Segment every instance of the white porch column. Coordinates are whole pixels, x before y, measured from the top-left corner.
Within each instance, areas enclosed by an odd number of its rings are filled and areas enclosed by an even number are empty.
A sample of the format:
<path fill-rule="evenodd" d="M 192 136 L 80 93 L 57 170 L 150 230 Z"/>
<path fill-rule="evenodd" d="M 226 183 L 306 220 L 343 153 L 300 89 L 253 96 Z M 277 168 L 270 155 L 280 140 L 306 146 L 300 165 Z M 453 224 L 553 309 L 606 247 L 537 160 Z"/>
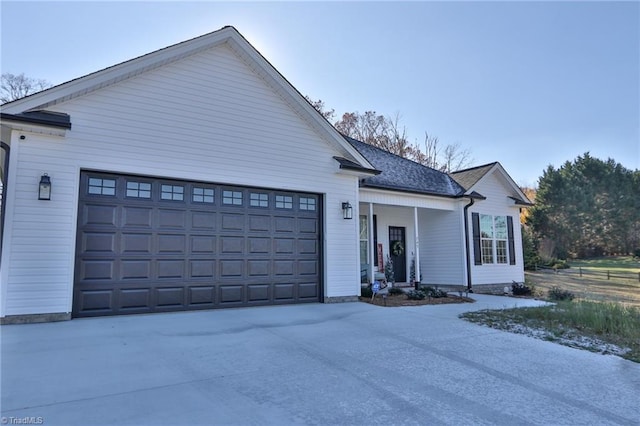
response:
<path fill-rule="evenodd" d="M 376 255 L 375 250 L 374 244 L 373 215 L 373 203 L 369 203 L 368 222 L 368 228 L 369 254 L 368 265 L 369 263 L 368 274 L 369 282 L 372 283 L 374 282 L 374 256 Z"/>
<path fill-rule="evenodd" d="M 420 265 L 419 258 L 420 260 L 419 243 L 419 239 L 418 216 L 418 208 L 414 206 L 414 219 L 415 241 L 415 266 L 414 264 L 415 280 L 420 283 Z"/>

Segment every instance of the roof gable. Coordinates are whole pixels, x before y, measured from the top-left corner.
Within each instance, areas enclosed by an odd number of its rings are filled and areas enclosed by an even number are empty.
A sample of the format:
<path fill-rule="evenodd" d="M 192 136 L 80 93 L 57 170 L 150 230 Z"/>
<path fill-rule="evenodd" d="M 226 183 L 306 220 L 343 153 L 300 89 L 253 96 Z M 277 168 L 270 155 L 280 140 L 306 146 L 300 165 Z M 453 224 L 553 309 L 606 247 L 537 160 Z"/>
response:
<path fill-rule="evenodd" d="M 345 140 L 353 146 L 381 173 L 377 175 L 361 179 L 361 186 L 407 192 L 448 197 L 459 197 L 464 195 L 464 188 L 447 174 L 399 156 L 344 135 Z"/>
<path fill-rule="evenodd" d="M 337 154 L 359 165 L 364 169 L 374 169 L 364 157 L 348 143 L 344 139 L 340 134 L 249 42 L 234 28 L 234 27 L 226 26 L 219 30 L 147 54 L 87 75 L 23 98 L 2 105 L 3 113 L 18 115 L 27 112 L 39 111 L 109 86 L 209 49 L 223 45 L 227 46 L 274 90 L 296 113 L 331 145 Z"/>
<path fill-rule="evenodd" d="M 489 178 L 489 176 L 496 176 L 503 184 L 507 190 L 509 198 L 513 200 L 515 204 L 526 206 L 532 205 L 531 202 L 502 166 L 499 162 L 495 162 L 483 165 L 450 173 L 451 177 L 466 190 L 466 195 L 475 190 L 481 183 Z"/>

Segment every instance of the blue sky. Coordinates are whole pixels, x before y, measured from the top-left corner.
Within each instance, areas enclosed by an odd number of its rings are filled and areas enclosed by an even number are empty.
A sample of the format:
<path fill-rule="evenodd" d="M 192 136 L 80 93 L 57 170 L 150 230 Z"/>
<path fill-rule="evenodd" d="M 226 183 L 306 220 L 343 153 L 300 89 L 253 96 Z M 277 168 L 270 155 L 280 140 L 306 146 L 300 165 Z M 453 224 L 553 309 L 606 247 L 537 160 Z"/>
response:
<path fill-rule="evenodd" d="M 422 142 L 425 131 L 439 138 L 442 144 L 457 143 L 472 151 L 473 166 L 499 160 L 518 184 L 534 186 L 548 164 L 558 167 L 586 151 L 601 159 L 613 158 L 629 169 L 640 169 L 640 2 L 293 2 L 63 2 L 1 1 L 1 71 L 49 80 L 54 85 L 232 24 L 302 93 L 320 100 L 338 113 L 373 110 L 386 116 L 399 113 L 412 141 Z"/>

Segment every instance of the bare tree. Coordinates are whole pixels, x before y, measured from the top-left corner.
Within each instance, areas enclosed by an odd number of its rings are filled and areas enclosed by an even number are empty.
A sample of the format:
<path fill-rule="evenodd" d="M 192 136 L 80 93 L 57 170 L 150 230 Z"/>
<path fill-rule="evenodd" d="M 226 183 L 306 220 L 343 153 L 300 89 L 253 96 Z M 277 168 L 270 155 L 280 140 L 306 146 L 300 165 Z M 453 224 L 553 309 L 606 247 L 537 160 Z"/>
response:
<path fill-rule="evenodd" d="M 328 110 L 325 109 L 325 105 L 324 101 L 320 100 L 316 101 L 312 100 L 310 97 L 305 95 L 305 99 L 328 121 L 331 122 L 334 118 L 335 114 L 335 110 L 334 109 Z"/>
<path fill-rule="evenodd" d="M 6 103 L 46 89 L 52 86 L 49 82 L 43 79 L 37 79 L 26 77 L 23 73 L 16 75 L 9 73 L 3 73 L 1 76 L 0 99 L 1 103 Z"/>
<path fill-rule="evenodd" d="M 445 172 L 455 171 L 468 166 L 472 162 L 470 150 L 462 148 L 458 143 L 445 146 L 443 150 L 439 143 L 439 139 L 425 132 L 424 147 L 416 143 L 410 143 L 407 134 L 406 128 L 401 122 L 401 117 L 398 112 L 393 116 L 386 116 L 378 114 L 374 111 L 365 111 L 364 113 L 354 112 L 344 113 L 341 119 L 334 123 L 334 127 L 340 132 L 345 135 L 432 168 Z M 324 102 L 312 100 L 308 97 L 305 98 L 329 121 L 334 115 L 335 110 L 325 111 Z"/>

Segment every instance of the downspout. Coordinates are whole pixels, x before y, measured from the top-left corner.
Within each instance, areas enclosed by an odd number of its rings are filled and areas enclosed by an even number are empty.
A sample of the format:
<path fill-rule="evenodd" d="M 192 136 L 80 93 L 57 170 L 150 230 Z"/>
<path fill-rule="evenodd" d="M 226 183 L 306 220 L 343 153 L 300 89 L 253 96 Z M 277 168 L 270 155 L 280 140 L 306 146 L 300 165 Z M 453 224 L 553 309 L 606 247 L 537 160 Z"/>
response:
<path fill-rule="evenodd" d="M 464 214 L 464 220 L 465 242 L 466 255 L 467 283 L 467 290 L 472 293 L 471 266 L 470 251 L 469 240 L 468 217 L 468 208 L 474 204 L 474 198 L 472 197 L 467 205 L 463 208 Z"/>
<path fill-rule="evenodd" d="M 2 193 L 0 203 L 0 259 L 2 254 L 2 245 L 4 237 L 5 216 L 6 202 L 5 203 L 6 197 L 8 176 L 8 172 L 10 151 L 10 146 L 4 142 L 0 141 L 0 149 L 5 150 L 5 154 L 2 177 L 1 175 L 0 178 L 2 181 Z"/>

